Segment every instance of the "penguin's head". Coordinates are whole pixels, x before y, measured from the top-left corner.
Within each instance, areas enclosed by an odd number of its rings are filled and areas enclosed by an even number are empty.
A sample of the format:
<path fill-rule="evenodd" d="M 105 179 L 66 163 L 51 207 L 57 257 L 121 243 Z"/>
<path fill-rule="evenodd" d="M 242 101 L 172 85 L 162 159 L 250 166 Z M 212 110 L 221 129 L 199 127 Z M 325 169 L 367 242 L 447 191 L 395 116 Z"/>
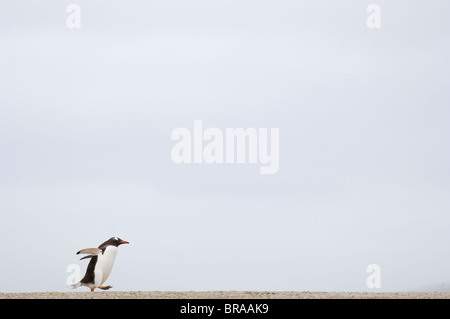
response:
<path fill-rule="evenodd" d="M 116 247 L 122 244 L 129 244 L 129 242 L 123 240 L 118 237 L 113 237 L 108 241 L 110 245 L 116 246 Z"/>

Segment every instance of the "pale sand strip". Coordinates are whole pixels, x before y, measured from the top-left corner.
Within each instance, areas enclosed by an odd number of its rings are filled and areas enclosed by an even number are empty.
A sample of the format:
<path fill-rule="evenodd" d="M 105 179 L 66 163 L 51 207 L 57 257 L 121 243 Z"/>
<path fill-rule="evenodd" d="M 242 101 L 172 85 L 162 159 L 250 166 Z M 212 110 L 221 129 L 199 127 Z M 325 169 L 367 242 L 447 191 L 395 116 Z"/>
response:
<path fill-rule="evenodd" d="M 347 292 L 275 292 L 253 291 L 220 291 L 198 292 L 149 291 L 97 291 L 93 293 L 89 292 L 45 292 L 23 293 L 0 293 L 0 299 L 450 299 L 450 292 L 399 292 L 391 293 Z"/>

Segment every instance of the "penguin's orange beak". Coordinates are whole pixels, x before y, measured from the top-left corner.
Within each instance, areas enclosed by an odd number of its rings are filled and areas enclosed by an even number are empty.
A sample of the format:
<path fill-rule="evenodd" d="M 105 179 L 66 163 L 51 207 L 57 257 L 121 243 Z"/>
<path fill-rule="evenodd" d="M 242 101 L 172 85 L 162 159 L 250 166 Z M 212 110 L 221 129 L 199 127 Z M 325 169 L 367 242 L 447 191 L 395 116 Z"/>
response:
<path fill-rule="evenodd" d="M 129 242 L 121 240 L 123 241 L 119 242 L 122 244 L 129 244 Z"/>

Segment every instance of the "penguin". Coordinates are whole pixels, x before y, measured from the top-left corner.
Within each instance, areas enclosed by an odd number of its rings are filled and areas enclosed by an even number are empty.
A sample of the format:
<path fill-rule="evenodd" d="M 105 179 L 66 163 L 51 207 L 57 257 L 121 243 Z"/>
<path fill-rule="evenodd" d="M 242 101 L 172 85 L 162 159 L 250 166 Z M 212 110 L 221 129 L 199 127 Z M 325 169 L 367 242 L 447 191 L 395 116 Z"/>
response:
<path fill-rule="evenodd" d="M 77 288 L 81 286 L 87 286 L 93 293 L 95 288 L 107 290 L 113 287 L 111 286 L 102 286 L 107 279 L 112 269 L 117 253 L 119 245 L 130 243 L 117 237 L 112 237 L 96 248 L 88 248 L 78 251 L 77 254 L 88 254 L 80 259 L 81 260 L 89 258 L 91 259 L 89 263 L 84 277 L 77 283 L 71 286 L 71 288 Z"/>

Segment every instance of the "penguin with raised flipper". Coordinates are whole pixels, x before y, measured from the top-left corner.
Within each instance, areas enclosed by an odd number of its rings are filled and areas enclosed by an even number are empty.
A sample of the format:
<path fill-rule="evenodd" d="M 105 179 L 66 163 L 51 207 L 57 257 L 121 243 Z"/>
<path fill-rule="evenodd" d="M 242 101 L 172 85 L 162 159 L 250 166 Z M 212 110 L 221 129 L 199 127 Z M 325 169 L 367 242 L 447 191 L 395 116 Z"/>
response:
<path fill-rule="evenodd" d="M 113 287 L 111 286 L 102 286 L 107 279 L 112 269 L 117 253 L 119 245 L 130 243 L 117 237 L 112 237 L 96 248 L 88 248 L 78 251 L 77 254 L 88 254 L 80 259 L 81 260 L 88 258 L 91 259 L 88 265 L 85 276 L 77 283 L 69 287 L 76 288 L 82 286 L 86 286 L 93 292 L 95 288 L 107 290 Z"/>

